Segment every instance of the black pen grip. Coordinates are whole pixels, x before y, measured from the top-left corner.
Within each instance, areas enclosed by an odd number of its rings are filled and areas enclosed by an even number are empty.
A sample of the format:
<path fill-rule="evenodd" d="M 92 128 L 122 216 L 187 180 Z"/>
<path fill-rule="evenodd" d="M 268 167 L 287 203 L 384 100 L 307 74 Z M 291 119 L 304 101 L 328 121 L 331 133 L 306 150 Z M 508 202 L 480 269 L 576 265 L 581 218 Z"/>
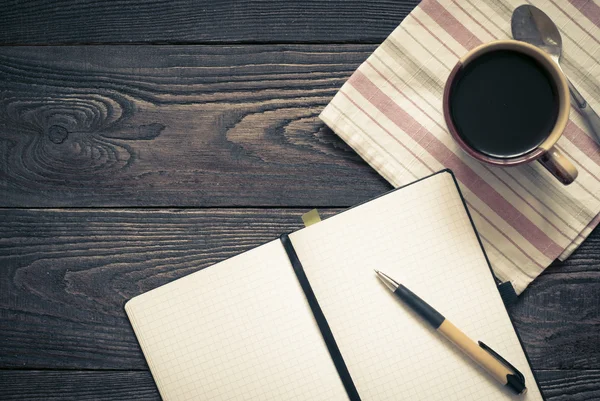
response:
<path fill-rule="evenodd" d="M 400 284 L 394 292 L 402 301 L 410 307 L 418 314 L 427 321 L 430 325 L 436 329 L 445 321 L 445 317 L 407 288 Z"/>

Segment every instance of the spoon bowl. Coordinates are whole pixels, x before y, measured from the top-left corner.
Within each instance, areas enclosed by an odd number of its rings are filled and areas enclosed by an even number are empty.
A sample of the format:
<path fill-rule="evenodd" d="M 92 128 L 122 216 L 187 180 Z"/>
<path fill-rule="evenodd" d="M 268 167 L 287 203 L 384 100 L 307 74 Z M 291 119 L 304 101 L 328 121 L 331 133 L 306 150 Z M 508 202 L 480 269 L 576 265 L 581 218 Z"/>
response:
<path fill-rule="evenodd" d="M 511 21 L 511 26 L 512 34 L 514 39 L 526 42 L 545 50 L 558 64 L 562 54 L 562 39 L 557 27 L 551 19 L 541 10 L 531 5 L 521 5 L 514 10 Z"/>
<path fill-rule="evenodd" d="M 562 55 L 562 39 L 558 28 L 548 15 L 536 7 L 529 5 L 522 5 L 514 9 L 511 20 L 511 30 L 514 39 L 528 43 L 537 47 L 547 52 L 557 65 L 562 73 L 566 76 L 561 66 L 560 62 Z M 572 103 L 587 121 L 590 130 L 595 137 L 597 143 L 600 144 L 600 117 L 591 107 L 567 77 L 567 82 L 572 99 Z"/>

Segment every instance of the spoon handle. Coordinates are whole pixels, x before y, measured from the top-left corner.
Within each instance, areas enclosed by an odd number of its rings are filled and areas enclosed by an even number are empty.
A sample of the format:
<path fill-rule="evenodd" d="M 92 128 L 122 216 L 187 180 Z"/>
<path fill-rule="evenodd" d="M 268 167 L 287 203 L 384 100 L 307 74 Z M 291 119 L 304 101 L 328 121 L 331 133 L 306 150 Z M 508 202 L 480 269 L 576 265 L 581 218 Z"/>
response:
<path fill-rule="evenodd" d="M 600 118 L 596 112 L 592 108 L 569 80 L 567 79 L 568 84 L 572 99 L 580 112 L 586 119 L 592 132 L 595 137 L 596 142 L 600 145 Z"/>

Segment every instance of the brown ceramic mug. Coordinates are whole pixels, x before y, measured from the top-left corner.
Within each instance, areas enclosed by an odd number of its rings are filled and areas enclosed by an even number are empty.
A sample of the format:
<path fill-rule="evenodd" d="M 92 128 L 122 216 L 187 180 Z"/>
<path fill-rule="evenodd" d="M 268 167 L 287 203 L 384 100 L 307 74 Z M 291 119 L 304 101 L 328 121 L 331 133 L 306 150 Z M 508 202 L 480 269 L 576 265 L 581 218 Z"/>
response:
<path fill-rule="evenodd" d="M 574 181 L 578 173 L 576 167 L 554 146 L 563 132 L 568 121 L 570 108 L 569 91 L 565 77 L 553 60 L 543 51 L 527 43 L 511 40 L 501 40 L 484 44 L 475 48 L 462 57 L 450 73 L 445 86 L 443 101 L 444 115 L 448 129 L 455 140 L 469 155 L 482 162 L 493 165 L 502 166 L 513 166 L 535 161 L 539 162 L 563 184 L 568 185 Z M 456 93 L 467 93 L 456 88 L 455 82 L 464 82 L 464 74 L 471 74 L 478 67 L 476 63 L 469 68 L 470 63 L 478 60 L 481 65 L 499 54 L 517 57 L 529 60 L 544 72 L 545 77 L 552 87 L 552 102 L 554 102 L 553 116 L 548 116 L 547 129 L 537 134 L 537 141 L 531 149 L 527 149 L 518 154 L 500 155 L 487 152 L 475 146 L 472 137 L 467 137 L 464 123 L 462 133 L 460 127 L 461 123 L 456 111 L 457 107 Z M 480 90 L 478 101 L 475 105 L 484 104 L 488 94 Z M 468 116 L 469 110 L 463 107 L 463 116 Z M 499 75 L 508 73 L 499 70 Z M 493 99 L 489 99 L 489 104 L 493 104 Z M 490 98 L 495 93 L 489 93 Z M 500 135 L 498 141 L 503 141 Z M 489 79 L 495 79 L 491 75 Z"/>

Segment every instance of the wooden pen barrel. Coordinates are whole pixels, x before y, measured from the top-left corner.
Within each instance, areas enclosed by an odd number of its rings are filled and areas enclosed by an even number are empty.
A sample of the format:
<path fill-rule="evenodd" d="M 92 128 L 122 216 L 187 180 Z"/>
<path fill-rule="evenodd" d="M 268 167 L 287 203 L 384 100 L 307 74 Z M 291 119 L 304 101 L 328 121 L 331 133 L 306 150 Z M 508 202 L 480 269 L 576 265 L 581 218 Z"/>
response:
<path fill-rule="evenodd" d="M 393 290 L 395 295 L 397 296 L 424 319 L 434 328 L 459 348 L 503 385 L 507 385 L 518 394 L 524 394 L 527 390 L 525 386 L 524 379 L 520 372 L 513 367 L 500 356 L 481 342 L 481 346 L 472 340 L 432 307 L 407 288 L 380 272 L 376 271 L 389 288 Z"/>
<path fill-rule="evenodd" d="M 501 383 L 504 385 L 508 384 L 507 375 L 514 373 L 487 352 L 449 321 L 446 319 L 437 329 L 437 331 L 444 335 L 446 338 L 458 347 L 473 360 L 477 363 Z"/>

